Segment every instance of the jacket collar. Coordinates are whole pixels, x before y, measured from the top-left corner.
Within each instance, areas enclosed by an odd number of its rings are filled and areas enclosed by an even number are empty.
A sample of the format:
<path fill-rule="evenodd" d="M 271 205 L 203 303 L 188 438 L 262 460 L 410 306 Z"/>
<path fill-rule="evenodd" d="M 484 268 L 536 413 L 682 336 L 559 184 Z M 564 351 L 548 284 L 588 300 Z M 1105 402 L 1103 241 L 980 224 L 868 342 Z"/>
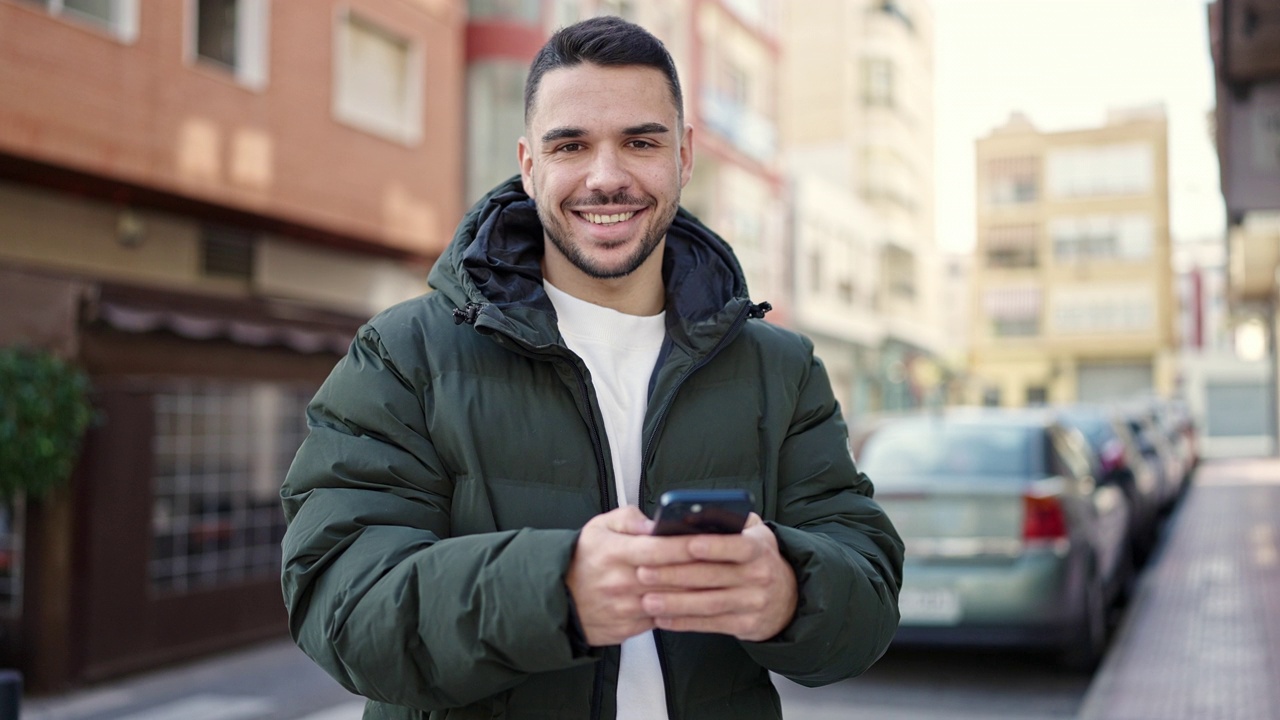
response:
<path fill-rule="evenodd" d="M 465 216 L 448 247 L 427 278 L 432 287 L 446 294 L 460 310 L 461 320 L 504 333 L 537 346 L 560 342 L 553 307 L 542 286 L 543 233 L 533 200 L 524 193 L 519 176 L 514 176 L 487 194 Z M 693 349 L 718 340 L 728 325 L 750 305 L 742 269 L 727 243 L 681 207 L 668 233 L 663 268 L 667 294 L 667 327 L 673 341 Z"/>

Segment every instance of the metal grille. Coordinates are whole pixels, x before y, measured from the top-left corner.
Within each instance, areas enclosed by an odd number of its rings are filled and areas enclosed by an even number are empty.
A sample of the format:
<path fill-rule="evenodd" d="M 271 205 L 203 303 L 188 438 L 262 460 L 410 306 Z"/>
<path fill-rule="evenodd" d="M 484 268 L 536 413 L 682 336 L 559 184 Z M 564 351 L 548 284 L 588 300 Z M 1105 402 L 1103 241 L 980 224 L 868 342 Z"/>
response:
<path fill-rule="evenodd" d="M 281 559 L 280 546 L 285 526 L 278 495 L 281 482 L 306 432 L 304 409 L 314 389 L 273 383 L 190 383 L 153 396 L 155 419 L 152 533 L 150 576 L 153 591 L 182 593 L 201 588 L 278 575 Z"/>
<path fill-rule="evenodd" d="M 253 276 L 256 239 L 252 232 L 236 228 L 214 225 L 207 225 L 202 228 L 201 238 L 202 250 L 202 268 L 206 275 L 250 280 Z"/>

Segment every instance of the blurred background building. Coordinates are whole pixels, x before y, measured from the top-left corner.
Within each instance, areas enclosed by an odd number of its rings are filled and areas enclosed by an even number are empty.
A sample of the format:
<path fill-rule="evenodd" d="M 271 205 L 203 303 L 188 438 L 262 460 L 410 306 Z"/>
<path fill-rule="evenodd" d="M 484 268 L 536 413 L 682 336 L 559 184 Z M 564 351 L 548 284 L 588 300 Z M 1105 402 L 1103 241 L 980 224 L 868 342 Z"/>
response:
<path fill-rule="evenodd" d="M 1166 121 L 1161 107 L 1114 111 L 1103 127 L 1043 134 L 1019 113 L 977 143 L 977 241 L 973 271 L 971 370 L 982 394 L 969 400 L 991 405 L 1017 406 L 1074 401 L 1108 402 L 1137 396 L 1172 393 L 1176 383 L 1173 289 L 1171 285 Z"/>
<path fill-rule="evenodd" d="M 913 0 L 817 0 L 784 4 L 782 20 L 783 68 L 779 99 L 787 167 L 792 178 L 796 325 L 813 338 L 848 414 L 918 407 L 937 399 L 941 384 L 937 270 L 933 209 L 933 24 L 930 4 Z"/>
<path fill-rule="evenodd" d="M 1244 358 L 1253 360 L 1257 370 L 1241 370 L 1233 382 L 1223 384 L 1223 406 L 1234 405 L 1237 413 L 1220 418 L 1244 438 L 1263 439 L 1272 454 L 1280 449 L 1280 369 L 1277 365 L 1277 337 L 1280 333 L 1280 201 L 1280 51 L 1280 0 L 1217 0 L 1208 5 L 1208 31 L 1215 72 L 1217 104 L 1214 117 L 1221 186 L 1227 212 L 1227 290 L 1232 321 L 1239 329 L 1239 349 Z"/>
<path fill-rule="evenodd" d="M 423 292 L 426 269 L 447 243 L 462 207 L 465 6 L 451 0 L 354 0 L 296 3 L 261 0 L 1 0 L 0 5 L 0 308 L 0 343 L 49 349 L 89 371 L 99 414 L 70 489 L 47 499 L 3 508 L 7 552 L 0 573 L 0 666 L 20 666 L 34 691 L 94 680 L 281 633 L 285 620 L 279 589 L 280 482 L 304 431 L 302 409 L 366 317 L 389 304 Z"/>

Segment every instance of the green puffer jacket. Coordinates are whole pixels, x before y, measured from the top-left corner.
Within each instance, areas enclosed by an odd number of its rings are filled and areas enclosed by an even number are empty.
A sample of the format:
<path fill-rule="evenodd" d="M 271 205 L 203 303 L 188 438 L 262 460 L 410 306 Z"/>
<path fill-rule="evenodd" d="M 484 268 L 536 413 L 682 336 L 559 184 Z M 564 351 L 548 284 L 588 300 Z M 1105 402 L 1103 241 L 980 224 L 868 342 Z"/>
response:
<path fill-rule="evenodd" d="M 365 718 L 614 718 L 619 650 L 586 647 L 564 581 L 580 527 L 593 516 L 617 506 L 608 444 L 587 368 L 561 341 L 552 305 L 541 286 L 542 233 L 533 205 L 516 178 L 473 207 L 428 279 L 437 291 L 388 309 L 366 324 L 308 408 L 309 430 L 281 491 L 287 520 L 282 579 L 292 635 L 302 649 L 346 688 L 369 698 Z M 656 497 L 672 488 L 747 488 L 796 573 L 800 598 L 795 618 L 776 638 L 756 644 L 717 634 L 657 632 L 670 718 L 778 718 L 782 712 L 769 670 L 811 687 L 862 673 L 881 655 L 897 628 L 903 545 L 848 453 L 846 430 L 824 372 L 806 338 L 754 318 L 763 313 L 748 300 L 740 267 L 724 242 L 682 209 L 668 235 L 665 261 L 668 338 L 653 376 L 643 442 L 642 510 L 652 516 Z"/>

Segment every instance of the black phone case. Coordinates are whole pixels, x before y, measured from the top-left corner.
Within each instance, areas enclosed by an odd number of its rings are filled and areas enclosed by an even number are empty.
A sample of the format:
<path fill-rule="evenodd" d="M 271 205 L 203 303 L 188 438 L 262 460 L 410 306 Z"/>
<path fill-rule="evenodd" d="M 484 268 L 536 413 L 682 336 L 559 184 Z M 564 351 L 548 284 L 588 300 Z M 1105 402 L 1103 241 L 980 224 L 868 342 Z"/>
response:
<path fill-rule="evenodd" d="M 663 494 L 655 519 L 654 535 L 716 534 L 733 534 L 741 532 L 753 505 L 752 497 L 747 491 L 717 490 L 713 491 L 671 491 Z"/>

